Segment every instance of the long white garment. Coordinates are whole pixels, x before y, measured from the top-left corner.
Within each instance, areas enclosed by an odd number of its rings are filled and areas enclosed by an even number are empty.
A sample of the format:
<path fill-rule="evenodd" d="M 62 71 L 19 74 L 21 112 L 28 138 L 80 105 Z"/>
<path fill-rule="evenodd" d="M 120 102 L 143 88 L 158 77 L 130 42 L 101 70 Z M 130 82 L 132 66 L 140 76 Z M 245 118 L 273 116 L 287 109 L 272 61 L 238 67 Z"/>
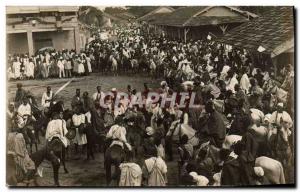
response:
<path fill-rule="evenodd" d="M 121 163 L 119 167 L 120 167 L 121 171 L 120 179 L 119 184 L 119 186 L 141 186 L 142 178 L 142 171 L 139 165 L 135 163 Z"/>
<path fill-rule="evenodd" d="M 84 66 L 82 62 L 81 61 L 78 65 L 78 73 L 80 74 L 85 73 L 85 71 Z"/>
<path fill-rule="evenodd" d="M 58 137 L 62 141 L 66 148 L 68 144 L 68 142 L 65 136 L 66 135 L 68 131 L 66 127 L 66 121 L 62 119 L 54 119 L 56 120 L 51 120 L 48 124 L 46 131 L 45 138 L 46 140 L 51 141 L 53 137 Z"/>
<path fill-rule="evenodd" d="M 14 76 L 16 78 L 20 78 L 21 76 L 21 71 L 20 73 L 21 67 L 21 63 L 17 61 L 15 62 L 13 62 L 13 66 Z"/>
<path fill-rule="evenodd" d="M 234 92 L 235 94 L 234 86 L 239 83 L 236 77 L 236 73 L 228 82 L 226 88 L 227 90 L 231 90 L 233 94 Z"/>
<path fill-rule="evenodd" d="M 76 129 L 76 136 L 74 140 L 74 144 L 75 143 L 79 145 L 83 145 L 87 143 L 87 141 L 86 134 L 82 133 L 79 133 L 79 131 L 77 127 Z M 80 125 L 85 123 L 85 114 L 78 114 L 80 115 L 74 114 L 72 117 L 72 121 L 74 126 L 76 127 L 80 126 Z"/>
<path fill-rule="evenodd" d="M 47 92 L 44 92 L 42 96 L 41 106 L 42 105 L 44 107 L 50 107 L 50 102 L 46 100 L 51 100 L 53 96 L 53 92 L 51 91 L 50 90 L 50 94 L 48 97 Z"/>
<path fill-rule="evenodd" d="M 145 164 L 149 175 L 148 176 L 148 186 L 166 186 L 166 181 L 167 183 L 165 176 L 167 172 L 167 166 L 165 162 L 162 158 L 158 157 L 152 157 L 150 158 L 145 160 Z"/>
<path fill-rule="evenodd" d="M 245 91 L 246 94 L 248 94 L 249 90 L 250 86 L 251 88 L 250 81 L 247 74 L 245 74 L 247 73 L 243 74 L 240 81 L 240 85 L 241 89 Z"/>
<path fill-rule="evenodd" d="M 227 76 L 227 72 L 230 70 L 230 66 L 226 65 L 224 65 L 221 72 L 220 79 L 221 80 L 225 80 L 226 76 Z"/>
<path fill-rule="evenodd" d="M 25 73 L 27 77 L 33 77 L 34 79 L 34 70 L 35 66 L 33 62 L 28 62 L 26 66 L 25 67 Z"/>

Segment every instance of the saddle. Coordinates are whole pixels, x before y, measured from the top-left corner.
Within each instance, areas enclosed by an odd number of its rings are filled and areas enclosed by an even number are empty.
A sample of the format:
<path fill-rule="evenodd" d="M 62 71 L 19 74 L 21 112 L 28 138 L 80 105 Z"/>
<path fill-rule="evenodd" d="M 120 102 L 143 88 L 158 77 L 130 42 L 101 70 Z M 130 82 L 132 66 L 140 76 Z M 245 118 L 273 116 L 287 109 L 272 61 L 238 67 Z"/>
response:
<path fill-rule="evenodd" d="M 48 150 L 56 152 L 61 151 L 62 147 L 63 145 L 64 147 L 64 145 L 61 140 L 57 137 L 53 137 L 52 140 L 47 143 L 47 146 Z"/>

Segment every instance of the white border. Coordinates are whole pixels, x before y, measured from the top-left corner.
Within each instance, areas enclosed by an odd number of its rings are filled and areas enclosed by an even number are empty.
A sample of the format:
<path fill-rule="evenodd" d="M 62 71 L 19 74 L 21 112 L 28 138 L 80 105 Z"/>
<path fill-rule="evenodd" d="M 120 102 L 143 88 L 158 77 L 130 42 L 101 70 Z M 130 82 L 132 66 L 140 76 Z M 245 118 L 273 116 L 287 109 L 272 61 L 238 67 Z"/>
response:
<path fill-rule="evenodd" d="M 0 104 L 1 108 L 0 113 L 1 130 L 0 135 L 0 149 L 1 154 L 0 163 L 1 168 L 0 181 L 0 191 L 16 190 L 14 189 L 7 189 L 5 181 L 6 181 L 5 174 L 5 151 L 6 141 L 5 137 L 6 127 L 5 128 L 6 112 L 6 66 L 5 68 L 6 63 L 5 52 L 6 48 L 5 15 L 5 6 L 12 5 L 71 5 L 77 5 L 75 6 L 84 5 L 102 6 L 106 6 L 145 5 L 182 5 L 230 5 L 234 6 L 249 5 L 255 5 L 259 6 L 264 5 L 274 6 L 283 5 L 295 6 L 297 10 L 300 6 L 300 1 L 294 0 L 275 0 L 271 1 L 253 0 L 217 0 L 211 1 L 189 0 L 167 0 L 163 1 L 145 0 L 111 0 L 107 1 L 91 0 L 53 0 L 49 1 L 33 0 L 1 0 L 0 3 L 0 32 L 2 32 L 0 36 L 0 44 L 1 48 L 0 55 L 1 60 L 0 69 L 0 81 L 1 93 Z M 87 190 L 91 191 L 108 190 L 115 190 L 113 189 L 84 189 L 79 188 L 75 189 L 63 189 L 67 191 L 78 191 Z M 53 189 L 20 189 L 18 190 L 35 191 L 41 191 L 39 190 L 47 191 L 60 190 L 62 189 Z M 227 189 L 206 189 L 212 191 L 226 190 Z M 299 134 L 300 130 L 296 126 L 297 132 L 297 138 L 299 138 Z M 254 189 L 246 189 L 242 191 L 258 190 L 262 190 L 253 188 Z M 298 65 L 296 74 L 299 74 L 300 67 Z M 297 90 L 299 90 L 300 85 L 297 81 Z M 287 189 L 277 188 L 281 191 L 286 191 Z M 203 189 L 190 189 L 193 191 L 198 191 Z M 296 55 L 299 55 L 299 49 L 297 49 Z M 299 19 L 297 19 L 297 26 L 299 26 Z M 297 113 L 297 118 L 299 122 L 299 113 Z M 297 147 L 297 154 L 299 154 L 299 147 Z M 299 185 L 299 177 L 297 177 L 297 182 Z M 277 190 L 276 188 L 268 190 Z M 174 189 L 167 189 L 170 190 L 176 190 Z M 297 168 L 300 166 L 297 164 Z M 139 192 L 142 189 L 138 189 Z M 128 190 L 126 189 L 120 189 L 123 190 Z M 159 189 L 153 189 L 156 190 L 161 190 Z M 297 40 L 300 38 L 296 38 Z"/>

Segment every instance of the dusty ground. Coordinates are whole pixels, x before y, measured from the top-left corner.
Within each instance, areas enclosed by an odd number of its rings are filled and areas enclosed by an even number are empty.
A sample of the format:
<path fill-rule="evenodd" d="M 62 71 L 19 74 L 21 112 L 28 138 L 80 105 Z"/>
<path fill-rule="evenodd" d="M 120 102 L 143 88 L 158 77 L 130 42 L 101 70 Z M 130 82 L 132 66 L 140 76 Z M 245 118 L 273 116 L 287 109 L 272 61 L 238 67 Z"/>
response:
<path fill-rule="evenodd" d="M 110 76 L 103 76 L 100 74 L 95 73 L 88 76 L 74 79 L 72 83 L 59 93 L 59 95 L 65 102 L 66 108 L 70 108 L 71 99 L 75 93 L 75 88 L 80 88 L 82 93 L 87 90 L 91 96 L 96 90 L 96 86 L 101 84 L 103 91 L 109 90 L 114 87 L 120 90 L 126 90 L 128 83 L 138 90 L 143 90 L 143 82 L 147 82 L 149 86 L 154 88 L 159 85 L 159 79 L 151 80 L 151 78 L 132 75 L 130 76 L 120 76 L 116 77 Z M 61 186 L 106 186 L 105 179 L 105 175 L 103 159 L 103 153 L 98 152 L 95 156 L 95 160 L 85 161 L 85 154 L 80 160 L 75 160 L 71 156 L 67 162 L 67 167 L 70 173 L 65 174 L 61 166 L 59 178 Z M 49 84 L 54 92 L 70 79 L 50 79 L 48 80 L 34 80 L 22 81 L 24 90 L 30 90 L 37 99 L 38 104 L 40 105 L 42 95 L 46 88 Z M 43 171 L 43 177 L 36 180 L 40 186 L 52 186 L 54 185 L 52 168 L 49 162 L 46 161 L 42 163 Z M 176 160 L 172 162 L 167 162 L 168 168 L 168 177 L 169 185 L 176 185 L 177 181 L 177 162 Z M 13 81 L 15 82 L 8 82 L 7 86 L 8 90 L 8 100 L 14 100 L 16 89 L 16 84 L 19 82 Z"/>

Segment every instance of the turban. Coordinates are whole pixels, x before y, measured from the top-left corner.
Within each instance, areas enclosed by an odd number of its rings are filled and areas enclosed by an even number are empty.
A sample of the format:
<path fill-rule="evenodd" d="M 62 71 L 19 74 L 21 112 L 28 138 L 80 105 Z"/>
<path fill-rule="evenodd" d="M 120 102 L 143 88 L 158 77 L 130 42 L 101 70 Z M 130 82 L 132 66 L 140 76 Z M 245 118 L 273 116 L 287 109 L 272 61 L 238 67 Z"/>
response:
<path fill-rule="evenodd" d="M 260 177 L 264 176 L 264 169 L 263 171 L 262 167 L 254 167 L 254 171 L 256 175 Z"/>
<path fill-rule="evenodd" d="M 193 177 L 193 180 L 197 182 L 197 186 L 207 186 L 209 182 L 209 181 L 205 176 L 199 175 L 195 172 L 190 172 L 189 175 Z"/>

